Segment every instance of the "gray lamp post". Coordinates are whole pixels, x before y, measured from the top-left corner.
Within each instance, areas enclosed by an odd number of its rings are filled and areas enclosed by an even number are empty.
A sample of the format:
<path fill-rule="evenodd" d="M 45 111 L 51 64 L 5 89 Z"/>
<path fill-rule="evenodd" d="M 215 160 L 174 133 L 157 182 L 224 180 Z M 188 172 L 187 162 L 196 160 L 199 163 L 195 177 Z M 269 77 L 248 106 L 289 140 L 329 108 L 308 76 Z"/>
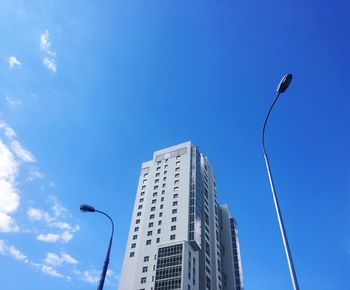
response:
<path fill-rule="evenodd" d="M 278 220 L 283 242 L 285 251 L 287 258 L 289 269 L 294 290 L 299 290 L 299 287 L 291 253 L 289 246 L 286 232 L 283 221 L 281 212 L 278 201 L 277 194 L 274 184 L 271 170 L 264 143 L 265 139 L 264 135 L 265 133 L 265 128 L 269 117 L 271 112 L 281 93 L 285 92 L 291 82 L 292 78 L 292 74 L 286 74 L 282 79 L 279 84 L 277 88 L 277 95 L 269 110 L 265 119 L 262 131 L 262 144 L 265 162 L 268 174 L 271 189 Z"/>
<path fill-rule="evenodd" d="M 106 275 L 110 258 L 110 255 L 112 243 L 114 232 L 114 225 L 113 221 L 110 216 L 102 211 L 98 210 L 91 206 L 89 205 L 83 204 L 81 205 L 80 206 L 80 210 L 84 212 L 97 212 L 102 214 L 107 217 L 110 221 L 112 225 L 112 232 L 111 234 L 108 248 L 101 275 L 100 281 L 97 290 L 102 290 L 103 288 Z"/>

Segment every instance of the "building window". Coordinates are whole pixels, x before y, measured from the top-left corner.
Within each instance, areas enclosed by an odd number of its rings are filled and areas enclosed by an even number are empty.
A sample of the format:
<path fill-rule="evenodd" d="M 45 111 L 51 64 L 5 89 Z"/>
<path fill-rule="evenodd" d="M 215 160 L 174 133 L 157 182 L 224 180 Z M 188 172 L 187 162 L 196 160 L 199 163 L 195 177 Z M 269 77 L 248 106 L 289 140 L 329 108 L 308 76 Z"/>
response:
<path fill-rule="evenodd" d="M 158 185 L 155 185 L 154 188 L 154 190 L 157 190 L 158 189 Z"/>
<path fill-rule="evenodd" d="M 148 266 L 144 266 L 142 269 L 143 274 L 144 273 L 148 271 Z"/>
<path fill-rule="evenodd" d="M 135 223 L 138 224 L 140 223 L 140 219 L 137 219 Z"/>
<path fill-rule="evenodd" d="M 164 167 L 166 170 L 168 167 L 167 163 Z"/>
<path fill-rule="evenodd" d="M 159 217 L 162 217 L 163 213 L 161 211 L 159 214 Z"/>
<path fill-rule="evenodd" d="M 163 177 L 163 181 L 167 180 L 166 179 L 166 177 Z"/>
<path fill-rule="evenodd" d="M 149 223 L 148 227 L 153 227 L 153 222 L 152 222 L 150 223 Z"/>
<path fill-rule="evenodd" d="M 161 225 L 162 223 L 162 221 L 160 219 L 158 222 L 158 225 Z"/>
<path fill-rule="evenodd" d="M 138 211 L 137 216 L 141 216 L 141 212 L 139 212 Z"/>
<path fill-rule="evenodd" d="M 144 206 L 140 205 L 139 204 L 138 209 L 142 209 L 142 207 Z"/>
<path fill-rule="evenodd" d="M 158 183 L 159 181 L 159 179 L 155 179 L 155 183 Z"/>
<path fill-rule="evenodd" d="M 157 238 L 156 241 L 156 243 L 159 243 L 160 242 L 160 238 Z"/>
<path fill-rule="evenodd" d="M 143 196 L 144 196 L 145 192 L 143 190 L 140 195 Z"/>
<path fill-rule="evenodd" d="M 164 197 L 161 197 L 161 202 L 163 202 L 164 201 Z"/>
<path fill-rule="evenodd" d="M 152 235 L 152 231 L 148 231 L 147 236 L 151 236 Z"/>
<path fill-rule="evenodd" d="M 147 240 L 146 243 L 146 245 L 150 245 L 151 244 L 151 240 Z"/>
<path fill-rule="evenodd" d="M 160 209 L 163 209 L 163 204 L 161 204 L 160 207 Z"/>
<path fill-rule="evenodd" d="M 170 238 L 170 240 L 174 240 L 175 239 L 175 235 L 171 235 Z"/>
<path fill-rule="evenodd" d="M 174 187 L 174 191 L 178 191 L 179 189 L 178 185 L 177 187 Z"/>
<path fill-rule="evenodd" d="M 175 172 L 179 172 L 180 171 L 180 167 L 176 167 L 175 170 Z"/>
<path fill-rule="evenodd" d="M 141 284 L 147 283 L 146 282 L 146 277 L 142 277 L 141 280 Z"/>
<path fill-rule="evenodd" d="M 161 229 L 158 229 L 157 232 L 157 234 L 160 234 L 161 233 Z"/>
<path fill-rule="evenodd" d="M 174 198 L 178 198 L 178 194 L 174 194 L 173 197 Z"/>
<path fill-rule="evenodd" d="M 156 169 L 156 171 L 158 171 L 162 168 L 158 166 Z"/>
<path fill-rule="evenodd" d="M 176 160 L 179 160 L 181 156 L 176 156 Z"/>
<path fill-rule="evenodd" d="M 163 173 L 165 176 L 167 173 L 166 169 Z"/>
<path fill-rule="evenodd" d="M 156 203 L 156 199 L 153 199 L 152 202 L 152 204 L 155 204 Z"/>
<path fill-rule="evenodd" d="M 135 232 L 139 230 L 139 227 L 135 227 L 134 230 Z"/>
<path fill-rule="evenodd" d="M 177 203 L 179 202 L 175 201 L 173 202 L 173 206 L 175 206 L 179 204 Z"/>
<path fill-rule="evenodd" d="M 139 201 L 139 202 L 143 202 L 144 200 L 144 198 L 140 198 Z"/>
<path fill-rule="evenodd" d="M 157 172 L 155 176 L 157 177 L 161 176 L 160 175 L 159 171 L 158 174 Z"/>
<path fill-rule="evenodd" d="M 179 184 L 179 180 L 175 180 L 174 183 L 176 185 L 178 185 Z"/>
<path fill-rule="evenodd" d="M 146 184 L 147 183 L 147 179 L 144 179 L 143 182 L 143 184 Z"/>
<path fill-rule="evenodd" d="M 157 165 L 160 165 L 161 163 L 161 161 L 159 161 L 158 160 Z"/>
<path fill-rule="evenodd" d="M 151 207 L 151 211 L 155 211 L 155 207 Z"/>
<path fill-rule="evenodd" d="M 131 246 L 131 248 L 135 248 L 136 247 L 136 243 L 133 243 Z"/>
<path fill-rule="evenodd" d="M 162 185 L 162 188 L 165 188 L 166 186 L 166 184 L 164 182 Z"/>
<path fill-rule="evenodd" d="M 133 240 L 136 240 L 137 239 L 137 235 L 133 235 Z"/>
<path fill-rule="evenodd" d="M 144 262 L 148 262 L 149 260 L 149 256 L 145 256 L 144 258 Z"/>
<path fill-rule="evenodd" d="M 175 226 L 171 226 L 171 231 L 172 231 L 176 230 L 176 226 L 174 225 Z"/>
<path fill-rule="evenodd" d="M 177 209 L 173 209 L 172 212 L 173 214 L 177 213 Z"/>
<path fill-rule="evenodd" d="M 146 187 L 144 184 L 141 188 L 141 189 L 145 189 Z"/>
<path fill-rule="evenodd" d="M 180 174 L 178 173 L 176 173 L 175 176 L 175 178 L 179 178 Z"/>
<path fill-rule="evenodd" d="M 177 221 L 177 217 L 172 217 L 171 221 L 174 222 L 176 222 Z"/>
<path fill-rule="evenodd" d="M 146 174 L 143 175 L 144 178 L 147 178 L 148 176 L 147 172 Z"/>
<path fill-rule="evenodd" d="M 164 195 L 165 194 L 165 190 L 162 190 L 161 194 Z"/>
<path fill-rule="evenodd" d="M 154 214 L 151 214 L 149 218 L 152 219 L 154 219 Z"/>
<path fill-rule="evenodd" d="M 134 257 L 135 253 L 134 252 L 130 252 L 130 256 L 129 254 L 130 257 Z"/>
<path fill-rule="evenodd" d="M 176 166 L 179 166 L 180 165 L 180 161 L 176 161 Z"/>
<path fill-rule="evenodd" d="M 153 197 L 156 197 L 157 196 L 157 192 L 154 192 L 153 195 Z"/>

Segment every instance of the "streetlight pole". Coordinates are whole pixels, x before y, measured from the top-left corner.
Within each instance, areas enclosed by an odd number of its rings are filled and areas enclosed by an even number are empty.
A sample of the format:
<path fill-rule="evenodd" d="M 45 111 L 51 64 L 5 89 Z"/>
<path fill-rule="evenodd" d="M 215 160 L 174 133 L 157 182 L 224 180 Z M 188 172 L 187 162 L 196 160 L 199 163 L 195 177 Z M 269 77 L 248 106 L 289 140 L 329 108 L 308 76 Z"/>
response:
<path fill-rule="evenodd" d="M 287 259 L 291 278 L 293 285 L 294 290 L 299 290 L 299 287 L 295 270 L 292 257 L 291 250 L 290 250 L 286 232 L 284 225 L 281 211 L 279 205 L 277 194 L 273 180 L 272 174 L 264 142 L 265 140 L 264 133 L 265 135 L 265 128 L 269 117 L 271 112 L 281 93 L 285 92 L 289 85 L 292 79 L 292 74 L 286 74 L 282 79 L 279 84 L 277 88 L 277 95 L 268 112 L 265 119 L 262 131 L 262 144 L 265 162 L 268 174 L 271 189 L 277 216 L 280 229 Z"/>
<path fill-rule="evenodd" d="M 113 238 L 114 232 L 114 224 L 112 219 L 109 215 L 102 211 L 98 210 L 91 206 L 89 205 L 83 204 L 81 205 L 80 206 L 80 210 L 84 212 L 97 212 L 102 214 L 107 217 L 110 221 L 112 226 L 112 230 L 110 238 L 109 244 L 102 271 L 99 283 L 97 290 L 103 290 L 104 283 L 108 267 L 110 259 L 110 255 Z"/>

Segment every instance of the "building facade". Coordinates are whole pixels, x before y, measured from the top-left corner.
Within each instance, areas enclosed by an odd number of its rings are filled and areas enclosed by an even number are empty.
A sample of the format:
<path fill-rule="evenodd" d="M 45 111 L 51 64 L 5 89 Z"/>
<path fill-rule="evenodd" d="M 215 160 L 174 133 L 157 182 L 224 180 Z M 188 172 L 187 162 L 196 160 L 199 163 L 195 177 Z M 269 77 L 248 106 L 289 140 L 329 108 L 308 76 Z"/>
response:
<path fill-rule="evenodd" d="M 242 270 L 236 222 L 231 215 L 227 205 L 220 206 L 217 202 L 216 183 L 212 168 L 207 158 L 199 152 L 198 148 L 190 142 L 187 142 L 154 152 L 153 159 L 142 164 L 139 181 L 120 281 L 119 290 L 166 290 L 170 289 L 193 290 L 243 290 Z"/>

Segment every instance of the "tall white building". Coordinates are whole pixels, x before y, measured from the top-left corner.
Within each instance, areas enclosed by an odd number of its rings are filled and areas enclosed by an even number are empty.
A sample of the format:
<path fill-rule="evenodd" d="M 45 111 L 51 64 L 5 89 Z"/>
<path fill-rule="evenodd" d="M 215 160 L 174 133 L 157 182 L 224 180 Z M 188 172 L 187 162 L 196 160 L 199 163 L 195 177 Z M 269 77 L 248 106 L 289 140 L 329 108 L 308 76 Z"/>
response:
<path fill-rule="evenodd" d="M 153 159 L 142 164 L 139 181 L 120 281 L 119 290 L 166 290 L 170 289 L 193 290 L 243 290 L 242 270 L 236 223 L 230 213 L 227 205 L 220 206 L 217 202 L 216 183 L 212 168 L 207 158 L 199 152 L 198 148 L 190 142 L 181 144 L 154 152 Z"/>

